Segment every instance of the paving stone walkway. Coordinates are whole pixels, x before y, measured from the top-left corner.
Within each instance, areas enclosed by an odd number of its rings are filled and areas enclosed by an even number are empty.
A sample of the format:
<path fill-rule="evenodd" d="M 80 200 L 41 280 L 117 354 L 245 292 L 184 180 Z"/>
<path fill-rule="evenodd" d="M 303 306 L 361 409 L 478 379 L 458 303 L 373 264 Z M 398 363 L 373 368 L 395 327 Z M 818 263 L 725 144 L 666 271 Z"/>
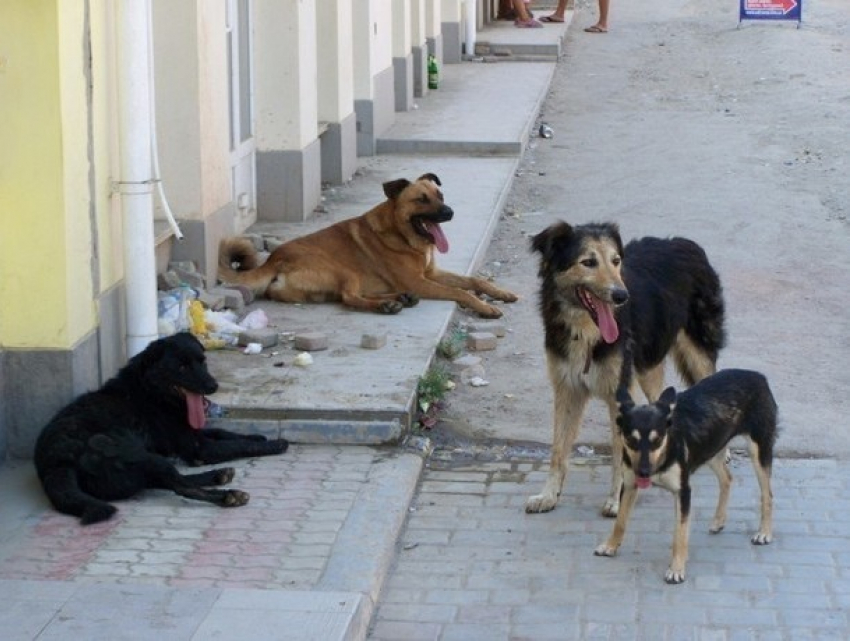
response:
<path fill-rule="evenodd" d="M 673 497 L 657 487 L 640 493 L 619 557 L 595 558 L 593 548 L 608 535 L 613 522 L 598 515 L 609 480 L 609 466 L 600 460 L 578 459 L 571 469 L 564 494 L 555 512 L 538 515 L 524 514 L 525 499 L 542 485 L 548 465 L 537 462 L 473 463 L 461 467 L 435 461 L 425 473 L 398 548 L 398 555 L 370 632 L 372 641 L 432 639 L 449 640 L 637 639 L 646 641 L 755 639 L 797 641 L 804 639 L 847 639 L 850 634 L 850 552 L 846 546 L 850 526 L 850 464 L 828 460 L 778 460 L 774 474 L 775 540 L 770 546 L 752 546 L 748 538 L 758 525 L 758 490 L 749 461 L 736 457 L 731 466 L 735 477 L 726 529 L 716 536 L 707 532 L 718 493 L 713 473 L 700 469 L 694 480 L 690 557 L 685 584 L 668 586 L 662 579 L 669 560 L 673 529 Z"/>

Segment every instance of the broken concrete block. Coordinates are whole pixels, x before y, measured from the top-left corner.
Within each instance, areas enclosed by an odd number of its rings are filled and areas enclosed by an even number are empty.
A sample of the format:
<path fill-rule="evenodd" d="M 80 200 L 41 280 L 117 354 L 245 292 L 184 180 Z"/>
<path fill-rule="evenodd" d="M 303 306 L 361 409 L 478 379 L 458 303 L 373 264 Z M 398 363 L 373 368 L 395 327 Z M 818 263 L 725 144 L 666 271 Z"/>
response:
<path fill-rule="evenodd" d="M 209 294 L 219 296 L 223 299 L 223 307 L 240 313 L 244 310 L 246 303 L 242 291 L 235 287 L 217 287 L 209 289 Z"/>
<path fill-rule="evenodd" d="M 245 305 L 249 305 L 255 300 L 255 296 L 253 291 L 247 286 L 238 284 L 228 286 L 228 289 L 236 290 L 240 292 L 243 298 Z"/>
<path fill-rule="evenodd" d="M 207 308 L 216 311 L 223 309 L 225 305 L 225 297 L 221 294 L 212 290 L 209 291 L 201 289 L 198 292 L 197 299 Z"/>
<path fill-rule="evenodd" d="M 206 289 L 206 281 L 205 277 L 196 271 L 189 271 L 176 267 L 173 270 L 179 278 L 181 283 L 189 286 L 195 289 Z"/>
<path fill-rule="evenodd" d="M 185 261 L 171 261 L 169 264 L 169 270 L 176 271 L 197 272 L 197 268 L 194 262 L 189 260 Z"/>
<path fill-rule="evenodd" d="M 318 351 L 328 349 L 328 339 L 326 334 L 319 332 L 308 332 L 306 333 L 296 334 L 294 340 L 294 345 L 295 349 L 303 351 Z"/>
<path fill-rule="evenodd" d="M 167 291 L 178 288 L 181 283 L 180 279 L 175 272 L 169 270 L 169 271 L 164 272 L 157 275 L 157 289 L 163 291 Z"/>
<path fill-rule="evenodd" d="M 361 347 L 368 349 L 379 349 L 385 346 L 387 342 L 387 335 L 386 331 L 381 333 L 364 333 L 361 338 Z"/>
<path fill-rule="evenodd" d="M 507 331 L 505 323 L 498 321 L 476 321 L 478 322 L 473 322 L 468 325 L 468 332 L 474 333 L 477 332 L 488 332 L 493 334 L 497 337 L 504 337 Z"/>
<path fill-rule="evenodd" d="M 254 247 L 258 251 L 262 251 L 264 248 L 264 240 L 262 235 L 253 233 L 249 234 L 243 234 L 243 238 L 244 237 L 251 241 Z"/>
<path fill-rule="evenodd" d="M 480 366 L 482 361 L 481 356 L 465 355 L 450 361 L 450 369 L 452 373 L 458 374 L 469 368 Z"/>
<path fill-rule="evenodd" d="M 246 346 L 252 343 L 258 343 L 264 348 L 272 347 L 278 344 L 279 339 L 276 331 L 269 329 L 256 329 L 254 330 L 248 330 L 241 332 L 238 338 L 238 344 L 241 346 Z"/>
<path fill-rule="evenodd" d="M 486 351 L 496 349 L 497 343 L 497 339 L 495 335 L 489 332 L 470 332 L 467 336 L 467 348 L 473 351 Z"/>
<path fill-rule="evenodd" d="M 283 244 L 286 242 L 282 239 L 274 237 L 265 237 L 265 245 L 264 247 L 265 251 L 270 253 L 274 251 Z"/>

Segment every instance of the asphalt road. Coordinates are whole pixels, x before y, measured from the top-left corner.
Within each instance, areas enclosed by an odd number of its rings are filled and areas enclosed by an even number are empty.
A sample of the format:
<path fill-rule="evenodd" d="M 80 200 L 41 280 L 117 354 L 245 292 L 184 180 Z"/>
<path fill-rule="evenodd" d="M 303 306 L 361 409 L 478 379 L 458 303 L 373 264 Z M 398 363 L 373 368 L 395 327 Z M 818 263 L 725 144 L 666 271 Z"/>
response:
<path fill-rule="evenodd" d="M 524 158 L 482 269 L 524 296 L 519 303 L 503 306 L 508 332 L 494 352 L 482 353 L 486 387 L 460 386 L 451 394 L 440 437 L 452 434 L 476 437 L 478 443 L 516 441 L 547 444 L 551 437 L 551 393 L 546 373 L 541 324 L 537 312 L 537 263 L 528 249 L 528 238 L 559 218 L 572 223 L 606 220 L 619 222 L 624 239 L 646 235 L 691 237 L 703 246 L 722 279 L 727 303 L 729 340 L 719 366 L 758 369 L 768 376 L 780 406 L 781 430 L 777 451 L 784 456 L 847 457 L 850 453 L 850 432 L 847 428 L 850 350 L 847 281 L 850 271 L 850 179 L 847 150 L 850 127 L 850 39 L 848 35 L 850 9 L 844 0 L 824 0 L 804 6 L 803 23 L 745 22 L 738 26 L 737 3 L 651 3 L 614 3 L 609 34 L 591 35 L 580 30 L 596 10 L 581 1 L 540 119 L 554 130 L 553 138 L 535 138 Z M 606 410 L 597 402 L 590 406 L 578 444 L 603 449 L 609 438 Z M 457 312 L 458 324 L 470 319 L 464 312 Z M 680 384 L 669 367 L 669 384 Z"/>

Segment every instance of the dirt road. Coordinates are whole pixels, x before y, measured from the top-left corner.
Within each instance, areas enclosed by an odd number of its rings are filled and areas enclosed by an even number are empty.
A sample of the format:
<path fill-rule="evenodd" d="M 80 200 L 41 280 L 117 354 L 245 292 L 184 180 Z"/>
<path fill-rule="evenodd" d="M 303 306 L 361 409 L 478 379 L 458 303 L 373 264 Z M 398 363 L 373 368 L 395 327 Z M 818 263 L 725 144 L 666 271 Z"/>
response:
<path fill-rule="evenodd" d="M 727 301 L 729 340 L 719 366 L 755 368 L 768 375 L 780 406 L 782 431 L 777 448 L 782 455 L 849 456 L 850 326 L 849 320 L 850 234 L 850 8 L 845 0 L 817 0 L 803 6 L 803 23 L 747 22 L 738 27 L 737 2 L 667 2 L 661 14 L 644 15 L 640 3 L 614 2 L 608 35 L 585 34 L 580 28 L 595 21 L 595 2 L 580 1 L 541 119 L 555 130 L 552 139 L 535 138 L 523 161 L 483 268 L 523 296 L 522 302 L 504 306 L 509 331 L 494 352 L 483 353 L 486 387 L 459 386 L 450 396 L 443 422 L 431 432 L 547 444 L 551 435 L 551 402 L 537 302 L 536 260 L 528 250 L 528 238 L 558 218 L 574 223 L 612 219 L 620 224 L 624 240 L 641 235 L 687 236 L 702 244 L 722 278 Z M 597 401 L 589 409 L 579 441 L 601 449 L 608 440 L 607 412 Z M 670 367 L 669 383 L 679 384 Z M 459 323 L 470 318 L 459 311 Z"/>

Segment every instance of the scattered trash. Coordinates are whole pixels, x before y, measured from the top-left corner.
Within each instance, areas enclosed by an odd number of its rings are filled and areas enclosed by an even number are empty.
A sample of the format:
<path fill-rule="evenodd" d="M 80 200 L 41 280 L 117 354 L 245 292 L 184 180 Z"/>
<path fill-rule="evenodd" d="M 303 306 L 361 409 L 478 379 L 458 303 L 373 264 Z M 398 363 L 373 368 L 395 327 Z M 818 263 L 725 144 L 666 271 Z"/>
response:
<path fill-rule="evenodd" d="M 226 413 L 224 407 L 210 400 L 205 398 L 204 400 L 205 406 L 205 415 L 209 418 L 219 418 L 223 417 Z"/>
<path fill-rule="evenodd" d="M 594 448 L 590 446 L 582 445 L 576 446 L 576 451 L 577 455 L 585 457 L 589 457 L 595 454 Z"/>
<path fill-rule="evenodd" d="M 238 324 L 245 330 L 254 330 L 263 329 L 267 327 L 269 323 L 269 320 L 265 312 L 261 309 L 256 309 L 245 316 Z"/>
<path fill-rule="evenodd" d="M 539 128 L 539 137 L 549 139 L 553 137 L 554 133 L 553 129 L 546 123 L 542 123 Z"/>
<path fill-rule="evenodd" d="M 408 551 L 406 550 L 411 550 L 417 548 L 419 545 L 419 543 L 413 542 L 412 543 L 408 543 L 403 546 L 403 550 Z"/>
<path fill-rule="evenodd" d="M 313 364 L 313 358 L 310 353 L 305 352 L 301 352 L 293 359 L 293 364 L 300 367 L 307 367 Z"/>
<path fill-rule="evenodd" d="M 250 343 L 246 345 L 243 351 L 244 354 L 251 355 L 260 354 L 262 350 L 262 345 L 259 343 Z"/>
<path fill-rule="evenodd" d="M 468 383 L 471 386 L 476 387 L 480 387 L 489 385 L 489 381 L 477 376 L 470 379 Z"/>
<path fill-rule="evenodd" d="M 460 376 L 461 382 L 466 385 L 473 385 L 472 380 L 485 380 L 483 379 L 485 372 L 483 366 L 479 364 L 475 364 L 461 371 Z"/>

